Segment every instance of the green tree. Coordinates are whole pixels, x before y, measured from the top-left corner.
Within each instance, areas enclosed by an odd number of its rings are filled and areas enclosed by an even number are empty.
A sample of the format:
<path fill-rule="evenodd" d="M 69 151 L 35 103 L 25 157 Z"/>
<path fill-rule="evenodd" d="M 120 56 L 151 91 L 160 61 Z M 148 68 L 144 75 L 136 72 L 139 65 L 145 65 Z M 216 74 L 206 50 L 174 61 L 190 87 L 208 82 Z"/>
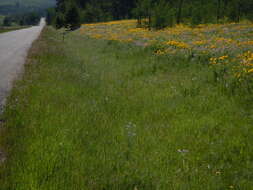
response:
<path fill-rule="evenodd" d="M 76 3 L 75 5 L 74 3 L 70 5 L 70 7 L 66 13 L 65 20 L 65 26 L 69 25 L 69 26 L 71 30 L 74 30 L 80 27 L 81 23 L 81 17 L 79 9 L 76 5 Z"/>
<path fill-rule="evenodd" d="M 56 12 L 53 19 L 57 23 L 57 26 L 61 26 L 72 25 L 74 29 L 79 25 L 78 22 L 95 22 L 119 19 L 133 18 L 134 17 L 138 19 L 138 26 L 147 27 L 162 28 L 167 26 L 171 26 L 175 23 L 190 23 L 193 25 L 204 23 L 213 23 L 230 21 L 233 22 L 238 22 L 242 19 L 248 19 L 253 20 L 253 0 L 56 0 Z M 79 16 L 81 11 L 81 17 Z"/>
<path fill-rule="evenodd" d="M 47 11 L 46 20 L 48 25 L 52 25 L 55 21 L 54 22 L 56 14 L 56 13 L 54 8 L 49 8 Z"/>
<path fill-rule="evenodd" d="M 150 26 L 151 24 L 151 15 L 152 5 L 152 1 L 150 0 L 138 0 L 136 8 L 134 10 L 134 14 L 138 21 L 138 25 L 139 27 L 144 26 Z M 147 20 L 148 18 L 148 22 Z"/>
<path fill-rule="evenodd" d="M 56 16 L 55 21 L 55 26 L 58 30 L 59 29 L 65 26 L 65 19 L 63 14 L 62 13 L 58 13 Z"/>
<path fill-rule="evenodd" d="M 3 26 L 11 26 L 12 21 L 10 17 L 8 16 L 6 16 L 3 21 Z"/>
<path fill-rule="evenodd" d="M 177 13 L 177 24 L 181 23 L 182 11 L 183 6 L 184 2 L 184 0 L 179 0 L 179 3 Z"/>
<path fill-rule="evenodd" d="M 170 26 L 168 27 L 172 27 L 174 24 L 175 16 L 175 12 L 169 5 L 165 0 L 159 0 L 158 2 L 154 4 L 154 8 L 151 14 L 151 27 L 156 29 L 160 29 Z"/>

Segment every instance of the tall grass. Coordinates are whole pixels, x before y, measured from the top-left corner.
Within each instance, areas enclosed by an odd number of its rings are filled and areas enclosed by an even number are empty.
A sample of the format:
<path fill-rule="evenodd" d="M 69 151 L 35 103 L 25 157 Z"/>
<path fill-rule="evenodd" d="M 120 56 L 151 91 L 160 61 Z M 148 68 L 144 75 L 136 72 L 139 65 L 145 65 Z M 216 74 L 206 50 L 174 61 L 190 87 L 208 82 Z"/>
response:
<path fill-rule="evenodd" d="M 151 49 L 132 46 L 111 41 L 96 40 L 87 38 L 74 33 L 69 35 L 63 44 L 60 34 L 51 28 L 46 28 L 41 37 L 34 45 L 29 57 L 24 78 L 17 82 L 12 94 L 9 99 L 4 115 L 6 132 L 2 136 L 2 141 L 8 153 L 8 160 L 2 167 L 0 171 L 0 190 L 109 190 L 113 189 L 128 190 L 150 189 L 173 190 L 186 190 L 253 189 L 253 145 L 252 116 L 251 95 L 238 92 L 234 94 L 224 91 L 224 85 L 214 82 L 212 70 L 208 68 L 208 58 L 192 60 L 178 57 L 162 57 L 154 56 Z"/>

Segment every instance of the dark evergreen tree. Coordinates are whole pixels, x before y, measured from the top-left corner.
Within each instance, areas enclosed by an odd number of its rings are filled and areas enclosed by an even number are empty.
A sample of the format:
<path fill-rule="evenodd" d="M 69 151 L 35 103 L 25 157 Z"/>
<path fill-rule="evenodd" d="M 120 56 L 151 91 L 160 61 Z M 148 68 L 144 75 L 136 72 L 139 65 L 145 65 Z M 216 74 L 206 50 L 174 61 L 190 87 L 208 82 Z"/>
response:
<path fill-rule="evenodd" d="M 55 21 L 55 19 L 56 13 L 54 8 L 51 8 L 47 10 L 46 21 L 48 25 L 52 25 Z"/>
<path fill-rule="evenodd" d="M 11 26 L 12 21 L 10 17 L 6 16 L 3 21 L 3 26 Z"/>
<path fill-rule="evenodd" d="M 63 14 L 59 13 L 56 15 L 55 22 L 55 26 L 58 30 L 59 29 L 65 26 L 65 19 Z"/>
<path fill-rule="evenodd" d="M 151 13 L 151 22 L 150 20 L 151 27 L 157 29 L 161 29 L 170 26 L 170 27 L 174 25 L 174 20 L 175 14 L 173 8 L 169 6 L 169 4 L 164 0 L 159 0 L 158 2 L 154 4 L 154 8 Z"/>
<path fill-rule="evenodd" d="M 184 0 L 179 0 L 179 3 L 177 13 L 177 24 L 181 23 L 182 10 L 184 2 Z"/>
<path fill-rule="evenodd" d="M 69 27 L 72 30 L 74 30 L 80 27 L 81 23 L 81 18 L 80 14 L 79 9 L 76 5 L 76 3 L 75 5 L 74 3 L 70 5 L 70 7 L 67 12 L 65 18 L 65 26 Z"/>
<path fill-rule="evenodd" d="M 53 19 L 59 28 L 67 25 L 71 25 L 75 28 L 80 25 L 79 21 L 83 23 L 105 21 L 118 19 L 137 18 L 139 26 L 151 27 L 160 25 L 162 27 L 169 25 L 173 25 L 174 21 L 178 24 L 183 23 L 190 23 L 193 25 L 204 23 L 214 23 L 231 21 L 232 22 L 238 22 L 243 19 L 253 20 L 253 0 L 163 0 L 165 1 L 159 0 L 56 0 L 56 11 Z"/>

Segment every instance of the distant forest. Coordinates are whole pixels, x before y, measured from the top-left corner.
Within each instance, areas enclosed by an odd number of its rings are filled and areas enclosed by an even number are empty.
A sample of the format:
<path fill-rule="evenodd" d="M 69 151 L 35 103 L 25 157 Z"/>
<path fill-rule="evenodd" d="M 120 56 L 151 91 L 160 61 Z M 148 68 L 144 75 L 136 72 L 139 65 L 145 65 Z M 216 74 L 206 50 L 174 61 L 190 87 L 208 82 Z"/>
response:
<path fill-rule="evenodd" d="M 46 10 L 50 7 L 54 7 L 55 5 L 55 0 L 0 0 L 0 15 L 4 15 L 3 20 L 0 24 L 1 25 L 5 26 L 20 25 L 36 25 L 39 21 L 41 17 L 46 15 Z"/>
<path fill-rule="evenodd" d="M 9 15 L 5 16 L 3 20 L 2 25 L 7 27 L 12 26 L 16 26 L 16 25 L 20 26 L 24 26 L 37 25 L 39 23 L 40 19 L 43 15 L 43 12 L 31 12 L 29 13 L 22 13 Z"/>
<path fill-rule="evenodd" d="M 0 0 L 0 15 L 4 15 L 17 14 L 31 12 L 35 12 L 39 11 L 39 12 L 55 5 L 55 0 Z"/>
<path fill-rule="evenodd" d="M 240 22 L 242 19 L 253 20 L 253 0 L 57 0 L 56 7 L 57 8 L 48 10 L 48 22 L 59 28 L 69 26 L 73 29 L 79 27 L 80 23 L 87 23 L 123 19 L 127 19 L 134 18 L 138 19 L 139 26 L 158 28 L 158 29 L 176 24 L 183 23 L 194 25 L 209 23 Z"/>

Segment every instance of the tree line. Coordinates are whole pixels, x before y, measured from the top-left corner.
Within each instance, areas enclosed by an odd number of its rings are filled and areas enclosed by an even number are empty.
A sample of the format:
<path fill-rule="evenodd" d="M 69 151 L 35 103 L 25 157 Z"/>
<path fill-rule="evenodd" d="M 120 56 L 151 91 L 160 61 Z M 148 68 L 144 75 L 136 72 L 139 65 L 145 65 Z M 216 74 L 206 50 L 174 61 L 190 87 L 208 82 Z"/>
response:
<path fill-rule="evenodd" d="M 22 26 L 37 25 L 39 23 L 40 19 L 43 15 L 43 13 L 41 12 L 29 12 L 31 13 L 27 13 L 13 14 L 5 16 L 3 22 L 3 26 L 10 26 L 17 25 Z"/>
<path fill-rule="evenodd" d="M 113 20 L 137 18 L 139 27 L 144 27 L 160 29 L 168 26 L 172 26 L 176 24 L 184 23 L 194 25 L 209 23 L 239 22 L 243 19 L 253 20 L 253 0 L 56 0 L 56 8 L 48 10 L 47 17 L 48 23 L 54 25 L 58 28 L 65 27 L 70 27 L 70 29 L 75 29 L 79 27 L 81 23 L 101 22 Z"/>

